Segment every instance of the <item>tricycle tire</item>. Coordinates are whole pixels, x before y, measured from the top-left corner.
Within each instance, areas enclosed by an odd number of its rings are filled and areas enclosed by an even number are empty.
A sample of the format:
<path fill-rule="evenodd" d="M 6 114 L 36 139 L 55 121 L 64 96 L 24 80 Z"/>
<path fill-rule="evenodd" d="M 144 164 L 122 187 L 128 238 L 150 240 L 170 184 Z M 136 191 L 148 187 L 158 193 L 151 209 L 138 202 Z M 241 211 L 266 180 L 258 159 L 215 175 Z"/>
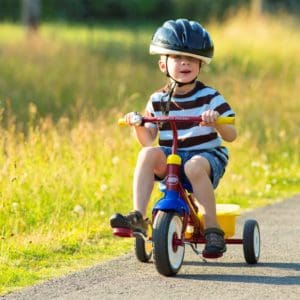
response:
<path fill-rule="evenodd" d="M 180 244 L 182 241 L 182 225 L 183 227 L 182 219 L 177 213 L 173 212 L 166 212 L 160 211 L 156 214 L 153 229 L 153 253 L 155 265 L 159 273 L 165 276 L 171 276 L 176 275 L 181 267 L 183 261 L 185 250 L 184 243 Z"/>
<path fill-rule="evenodd" d="M 261 243 L 259 226 L 256 220 L 247 220 L 244 225 L 243 236 L 243 243 L 244 257 L 247 263 L 250 264 L 255 264 L 258 262 L 260 255 L 260 243 Z"/>
<path fill-rule="evenodd" d="M 152 244 L 148 242 L 146 242 L 142 237 L 136 236 L 134 244 L 135 252 L 137 259 L 141 262 L 149 262 L 152 256 Z"/>

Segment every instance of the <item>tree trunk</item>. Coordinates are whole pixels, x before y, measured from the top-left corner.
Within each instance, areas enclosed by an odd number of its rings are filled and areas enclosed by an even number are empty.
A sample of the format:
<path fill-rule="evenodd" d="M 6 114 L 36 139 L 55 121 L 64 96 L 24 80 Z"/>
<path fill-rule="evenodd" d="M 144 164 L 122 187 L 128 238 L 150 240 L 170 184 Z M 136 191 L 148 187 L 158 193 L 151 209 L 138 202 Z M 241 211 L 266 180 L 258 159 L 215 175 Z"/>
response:
<path fill-rule="evenodd" d="M 37 32 L 40 23 L 41 11 L 41 1 L 39 0 L 22 0 L 22 18 L 23 22 L 27 29 L 30 33 L 34 33 Z"/>
<path fill-rule="evenodd" d="M 264 0 L 252 0 L 251 5 L 252 14 L 255 15 L 262 15 L 264 10 Z"/>

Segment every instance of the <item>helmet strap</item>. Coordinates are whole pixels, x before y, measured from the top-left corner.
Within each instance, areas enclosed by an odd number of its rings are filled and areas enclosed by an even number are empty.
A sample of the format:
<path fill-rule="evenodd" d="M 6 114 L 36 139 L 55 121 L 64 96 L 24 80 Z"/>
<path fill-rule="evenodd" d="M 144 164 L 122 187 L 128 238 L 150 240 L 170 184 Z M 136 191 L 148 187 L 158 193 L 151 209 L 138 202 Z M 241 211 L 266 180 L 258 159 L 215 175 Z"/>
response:
<path fill-rule="evenodd" d="M 161 110 L 163 115 L 168 116 L 170 109 L 170 104 L 172 96 L 176 87 L 177 83 L 174 81 L 169 84 L 169 88 L 166 96 L 168 96 L 167 101 L 164 101 L 165 96 L 162 96 L 161 99 L 160 104 Z"/>
<path fill-rule="evenodd" d="M 167 94 L 168 98 L 166 102 L 162 100 L 166 97 L 162 95 L 160 103 L 162 114 L 167 116 L 169 114 L 170 106 L 171 99 L 176 87 L 181 87 L 187 85 L 192 84 L 196 81 L 198 76 L 197 76 L 192 80 L 190 82 L 184 83 L 178 81 L 173 78 L 170 74 L 168 68 L 168 61 L 169 55 L 167 55 L 166 58 L 166 76 L 170 78 L 171 80 L 170 84 L 169 85 L 169 89 Z"/>

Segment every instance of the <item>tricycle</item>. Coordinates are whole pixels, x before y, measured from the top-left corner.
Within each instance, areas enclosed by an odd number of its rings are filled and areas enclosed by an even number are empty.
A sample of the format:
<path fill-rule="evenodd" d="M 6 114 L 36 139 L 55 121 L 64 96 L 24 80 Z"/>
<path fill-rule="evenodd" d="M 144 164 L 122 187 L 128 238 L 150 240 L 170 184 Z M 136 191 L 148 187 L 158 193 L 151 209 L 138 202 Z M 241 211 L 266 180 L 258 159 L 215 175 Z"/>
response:
<path fill-rule="evenodd" d="M 162 116 L 160 117 L 143 117 L 141 122 L 145 123 L 150 122 L 160 124 L 166 122 L 170 124 L 173 134 L 172 154 L 167 157 L 167 175 L 165 178 L 165 186 L 163 190 L 164 195 L 154 206 L 152 210 L 152 216 L 148 222 L 149 228 L 147 236 L 140 232 L 134 232 L 128 228 L 113 228 L 113 235 L 121 237 L 131 237 L 135 238 L 135 253 L 138 260 L 142 262 L 148 262 L 151 258 L 153 253 L 154 262 L 157 270 L 160 274 L 167 276 L 173 276 L 177 274 L 182 265 L 185 252 L 185 246 L 189 245 L 195 253 L 204 259 L 221 257 L 222 254 L 215 257 L 203 257 L 202 252 L 198 250 L 198 244 L 205 244 L 203 217 L 196 205 L 192 194 L 185 189 L 180 181 L 180 171 L 181 159 L 177 152 L 178 137 L 177 132 L 177 123 L 182 122 L 201 122 L 201 117 L 181 116 Z M 245 261 L 249 264 L 257 264 L 260 254 L 260 231 L 258 222 L 253 219 L 246 220 L 244 224 L 242 238 L 234 238 L 236 222 L 236 218 L 239 214 L 239 206 L 234 204 L 217 204 L 217 217 L 220 227 L 224 231 L 226 244 L 242 244 Z M 216 123 L 223 124 L 234 124 L 234 117 L 219 117 Z M 125 123 L 121 118 L 118 123 Z"/>

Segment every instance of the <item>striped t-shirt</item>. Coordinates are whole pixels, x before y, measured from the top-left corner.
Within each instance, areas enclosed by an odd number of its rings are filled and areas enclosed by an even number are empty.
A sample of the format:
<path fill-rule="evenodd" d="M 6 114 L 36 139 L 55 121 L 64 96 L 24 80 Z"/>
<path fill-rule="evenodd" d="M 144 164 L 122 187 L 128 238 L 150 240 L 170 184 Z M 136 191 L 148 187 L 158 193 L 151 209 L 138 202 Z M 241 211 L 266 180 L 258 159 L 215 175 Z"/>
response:
<path fill-rule="evenodd" d="M 205 110 L 215 110 L 222 116 L 234 116 L 235 114 L 229 105 L 225 100 L 222 95 L 212 88 L 205 85 L 197 80 L 195 88 L 191 91 L 183 95 L 174 94 L 171 99 L 169 114 L 169 116 L 200 116 Z M 222 140 L 214 128 L 205 126 L 201 126 L 197 123 L 177 123 L 178 133 L 178 150 L 220 150 L 225 154 L 227 154 L 227 150 L 221 147 Z M 146 109 L 147 114 L 158 117 L 158 116 L 162 116 L 161 105 L 161 99 L 166 102 L 168 97 L 165 88 L 152 94 L 147 104 Z M 159 127 L 159 145 L 170 147 L 172 146 L 172 131 L 168 122 Z M 148 126 L 156 126 L 158 125 L 148 123 Z"/>

